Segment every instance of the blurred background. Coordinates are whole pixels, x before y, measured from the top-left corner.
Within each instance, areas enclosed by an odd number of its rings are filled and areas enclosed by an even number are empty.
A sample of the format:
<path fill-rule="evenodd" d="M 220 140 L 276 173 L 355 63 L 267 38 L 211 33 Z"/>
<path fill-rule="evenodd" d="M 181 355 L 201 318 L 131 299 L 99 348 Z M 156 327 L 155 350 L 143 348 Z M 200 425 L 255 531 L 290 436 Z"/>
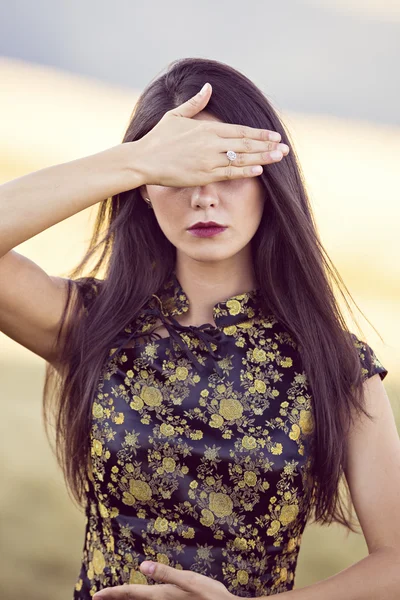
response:
<path fill-rule="evenodd" d="M 324 246 L 365 318 L 352 306 L 365 337 L 389 372 L 384 383 L 400 429 L 400 319 L 400 245 L 398 231 L 400 204 L 398 169 L 400 161 L 400 85 L 398 71 L 400 55 L 400 4 L 395 0 L 281 0 L 278 4 L 264 1 L 163 1 L 45 0 L 15 0 L 1 5 L 0 41 L 0 183 L 41 168 L 89 155 L 120 143 L 134 105 L 142 88 L 177 58 L 193 56 L 211 58 L 230 64 L 255 82 L 274 105 L 291 136 L 305 174 L 306 183 Z M 16 600 L 28 595 L 31 600 L 70 600 L 79 569 L 84 537 L 84 517 L 69 498 L 44 433 L 41 412 L 44 361 L 0 333 L 0 390 L 2 418 L 0 422 L 0 588 L 2 600 Z M 368 554 L 363 535 L 349 534 L 341 527 L 306 526 L 296 574 L 296 588 L 327 578 Z M 65 275 L 76 265 L 86 248 L 97 207 L 93 206 L 15 248 L 53 275 Z M 357 334 L 357 327 L 348 316 L 350 328 Z"/>

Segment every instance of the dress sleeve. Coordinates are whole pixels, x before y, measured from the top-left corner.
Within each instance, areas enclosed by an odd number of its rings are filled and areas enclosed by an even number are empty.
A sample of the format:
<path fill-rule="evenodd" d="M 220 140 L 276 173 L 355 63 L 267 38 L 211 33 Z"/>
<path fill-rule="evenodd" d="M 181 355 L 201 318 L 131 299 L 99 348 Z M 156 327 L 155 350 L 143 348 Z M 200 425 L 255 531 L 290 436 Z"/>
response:
<path fill-rule="evenodd" d="M 360 359 L 363 379 L 364 381 L 376 374 L 379 373 L 381 380 L 385 378 L 388 372 L 382 364 L 371 347 L 366 342 L 361 340 L 353 333 L 351 334 L 354 344 L 357 349 Z"/>
<path fill-rule="evenodd" d="M 91 277 L 82 277 L 77 279 L 73 280 L 73 282 L 77 287 L 78 294 L 82 301 L 83 307 L 87 313 L 95 299 L 98 294 L 101 284 L 101 280 Z"/>

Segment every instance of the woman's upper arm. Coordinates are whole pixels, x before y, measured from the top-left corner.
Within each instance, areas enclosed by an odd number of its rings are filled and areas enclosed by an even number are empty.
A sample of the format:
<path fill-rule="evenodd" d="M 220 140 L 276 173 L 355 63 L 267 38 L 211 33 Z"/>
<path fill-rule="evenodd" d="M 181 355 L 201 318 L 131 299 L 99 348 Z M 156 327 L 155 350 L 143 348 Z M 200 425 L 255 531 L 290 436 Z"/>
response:
<path fill-rule="evenodd" d="M 384 546 L 389 546 L 400 550 L 400 521 L 398 509 L 400 502 L 400 441 L 393 411 L 379 372 L 364 380 L 365 400 L 365 408 L 374 417 L 372 421 L 361 413 L 351 430 L 349 437 L 348 460 L 345 473 L 354 506 L 370 552 Z"/>
<path fill-rule="evenodd" d="M 50 362 L 55 361 L 54 348 L 55 342 L 68 293 L 68 279 L 49 276 L 34 262 L 13 250 L 0 258 L 0 331 L 20 344 Z"/>

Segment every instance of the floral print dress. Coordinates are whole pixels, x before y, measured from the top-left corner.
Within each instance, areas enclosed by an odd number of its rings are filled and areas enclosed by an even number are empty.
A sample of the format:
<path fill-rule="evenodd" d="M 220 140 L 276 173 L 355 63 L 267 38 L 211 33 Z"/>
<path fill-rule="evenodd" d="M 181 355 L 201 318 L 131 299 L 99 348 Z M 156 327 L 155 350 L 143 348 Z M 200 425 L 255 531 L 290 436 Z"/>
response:
<path fill-rule="evenodd" d="M 175 317 L 187 311 L 190 303 L 174 273 L 161 291 L 152 297 L 135 322 L 124 330 L 123 340 L 119 347 L 110 349 L 110 356 L 103 369 L 92 407 L 90 467 L 87 480 L 86 527 L 81 570 L 75 585 L 74 600 L 87 600 L 102 588 L 130 583 L 150 585 L 155 583 L 140 572 L 139 565 L 145 559 L 158 561 L 179 569 L 191 570 L 220 581 L 235 595 L 249 598 L 281 593 L 292 589 L 302 534 L 310 511 L 312 487 L 309 473 L 313 426 L 312 394 L 296 343 L 273 315 L 263 315 L 257 289 L 215 304 L 213 311 L 216 328 L 210 324 L 197 327 L 180 325 Z M 387 373 L 371 348 L 352 334 L 359 353 L 365 380 L 378 372 L 383 380 Z M 99 279 L 81 278 L 78 285 L 87 308 L 98 291 Z M 159 318 L 171 334 L 161 339 L 150 331 Z M 132 338 L 135 344 L 127 347 Z"/>

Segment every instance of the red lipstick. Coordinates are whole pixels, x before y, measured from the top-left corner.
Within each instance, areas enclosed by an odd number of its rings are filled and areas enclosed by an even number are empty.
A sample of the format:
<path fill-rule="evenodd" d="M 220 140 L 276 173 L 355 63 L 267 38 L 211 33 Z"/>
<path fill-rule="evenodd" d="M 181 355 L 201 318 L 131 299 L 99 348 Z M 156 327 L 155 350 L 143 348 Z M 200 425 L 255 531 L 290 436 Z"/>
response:
<path fill-rule="evenodd" d="M 188 230 L 190 233 L 198 237 L 210 237 L 218 234 L 223 232 L 227 227 L 218 223 L 211 221 L 206 222 L 198 222 L 191 226 Z"/>

